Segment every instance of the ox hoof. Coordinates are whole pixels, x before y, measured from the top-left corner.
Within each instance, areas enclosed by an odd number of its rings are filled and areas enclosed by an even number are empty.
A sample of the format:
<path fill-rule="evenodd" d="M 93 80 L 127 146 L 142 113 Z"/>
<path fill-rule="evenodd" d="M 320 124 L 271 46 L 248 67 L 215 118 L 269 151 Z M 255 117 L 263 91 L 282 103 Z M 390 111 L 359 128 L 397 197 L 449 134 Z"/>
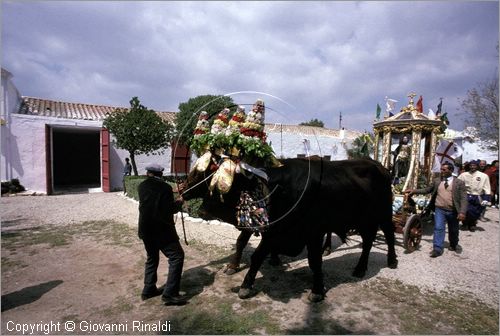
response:
<path fill-rule="evenodd" d="M 331 248 L 325 248 L 323 252 L 323 256 L 327 256 L 331 254 Z"/>
<path fill-rule="evenodd" d="M 251 297 L 252 296 L 252 292 L 251 288 L 240 288 L 239 292 L 238 293 L 238 297 L 241 299 L 246 299 Z"/>
<path fill-rule="evenodd" d="M 398 260 L 396 259 L 392 260 L 388 260 L 388 267 L 392 269 L 396 269 L 398 265 Z"/>
<path fill-rule="evenodd" d="M 308 297 L 308 300 L 312 303 L 316 303 L 321 301 L 324 300 L 325 296 L 324 294 L 319 294 L 313 293 L 311 292 Z"/>

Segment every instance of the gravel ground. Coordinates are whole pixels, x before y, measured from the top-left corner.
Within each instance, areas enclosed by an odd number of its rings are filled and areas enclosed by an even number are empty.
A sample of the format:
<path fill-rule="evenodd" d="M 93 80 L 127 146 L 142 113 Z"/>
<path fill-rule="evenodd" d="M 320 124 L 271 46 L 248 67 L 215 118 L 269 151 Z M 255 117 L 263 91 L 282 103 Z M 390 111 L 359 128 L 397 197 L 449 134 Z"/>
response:
<path fill-rule="evenodd" d="M 451 252 L 446 249 L 440 258 L 430 258 L 429 253 L 432 247 L 432 227 L 426 227 L 419 250 L 406 255 L 402 246 L 402 235 L 396 233 L 397 243 L 396 251 L 399 259 L 399 268 L 395 270 L 384 267 L 365 281 L 374 281 L 380 277 L 398 280 L 405 284 L 417 286 L 423 290 L 466 292 L 493 306 L 498 307 L 499 301 L 498 291 L 499 277 L 499 209 L 488 208 L 485 221 L 479 221 L 477 232 L 460 231 L 460 245 L 464 248 L 461 253 Z M 0 199 L 1 209 L 2 231 L 40 225 L 64 225 L 94 220 L 112 220 L 125 223 L 133 227 L 137 227 L 138 203 L 125 197 L 120 193 L 92 193 L 90 194 L 72 194 L 53 196 L 24 196 L 4 197 Z M 239 232 L 230 225 L 215 221 L 207 222 L 184 216 L 185 225 L 188 240 L 195 240 L 231 249 Z M 346 253 L 360 252 L 360 236 L 352 236 L 348 245 L 340 245 L 337 239 L 334 243 L 337 248 L 328 258 L 336 258 Z M 385 242 L 375 242 L 371 258 L 385 258 L 386 249 Z M 305 265 L 307 261 L 301 259 L 290 264 L 291 268 Z M 183 237 L 180 216 L 177 216 L 179 236 Z M 251 243 L 255 248 L 260 238 L 252 237 Z M 346 269 L 352 269 L 353 265 L 346 265 Z M 22 220 L 23 225 L 15 224 Z"/>

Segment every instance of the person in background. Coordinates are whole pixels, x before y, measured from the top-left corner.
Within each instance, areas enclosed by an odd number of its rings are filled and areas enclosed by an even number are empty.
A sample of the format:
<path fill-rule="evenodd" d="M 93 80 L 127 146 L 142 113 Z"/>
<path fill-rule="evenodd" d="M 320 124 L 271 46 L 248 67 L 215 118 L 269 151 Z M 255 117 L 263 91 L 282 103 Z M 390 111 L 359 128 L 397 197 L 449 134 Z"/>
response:
<path fill-rule="evenodd" d="M 138 185 L 139 203 L 139 212 L 138 235 L 143 241 L 147 256 L 145 265 L 144 286 L 141 296 L 143 300 L 162 294 L 162 301 L 167 305 L 182 305 L 188 302 L 180 293 L 180 285 L 184 259 L 184 253 L 175 226 L 173 215 L 181 210 L 183 202 L 181 198 L 174 200 L 172 187 L 161 178 L 164 168 L 157 164 L 151 164 L 146 167 L 147 178 Z M 156 288 L 160 251 L 168 258 L 169 268 L 167 280 L 163 290 Z"/>
<path fill-rule="evenodd" d="M 478 170 L 479 164 L 479 160 L 474 160 L 469 162 L 469 170 L 459 175 L 458 179 L 464 181 L 466 186 L 467 192 L 468 207 L 467 211 L 466 218 L 463 222 L 463 230 L 469 229 L 473 233 L 477 225 L 477 221 L 480 217 L 485 207 L 490 204 L 491 196 L 491 190 L 488 176 Z"/>
<path fill-rule="evenodd" d="M 125 158 L 125 163 L 126 161 L 123 171 L 123 187 L 124 193 L 126 193 L 125 176 L 131 176 L 132 166 L 130 163 L 130 162 L 129 158 Z"/>
<path fill-rule="evenodd" d="M 463 166 L 463 172 L 468 172 L 470 170 L 470 166 L 469 161 L 468 161 L 464 163 Z"/>
<path fill-rule="evenodd" d="M 487 164 L 486 160 L 479 160 L 478 171 L 483 172 L 481 173 L 486 173 L 486 170 L 489 169 L 489 165 Z M 483 221 L 487 220 L 485 218 L 486 206 L 485 208 L 484 206 L 479 219 L 482 221 Z M 490 188 L 491 186 L 491 180 L 490 182 Z"/>
<path fill-rule="evenodd" d="M 486 160 L 480 160 L 479 163 L 478 167 L 478 171 L 485 173 L 485 172 L 488 167 Z"/>
<path fill-rule="evenodd" d="M 467 207 L 467 194 L 464 182 L 452 176 L 454 170 L 454 166 L 451 162 L 446 162 L 441 165 L 441 176 L 433 180 L 432 184 L 425 188 L 404 191 L 410 196 L 414 194 L 433 194 L 432 200 L 434 200 L 435 210 L 434 218 L 435 222 L 433 240 L 433 249 L 429 256 L 433 258 L 438 257 L 443 253 L 446 228 L 446 222 L 448 226 L 449 251 L 461 252 L 461 248 L 458 244 L 459 240 L 459 221 L 463 221 L 466 217 Z"/>
<path fill-rule="evenodd" d="M 498 178 L 499 173 L 498 170 L 498 160 L 493 160 L 489 168 L 485 171 L 486 175 L 488 175 L 490 181 L 491 193 L 491 199 L 492 207 L 498 208 L 499 201 Z"/>

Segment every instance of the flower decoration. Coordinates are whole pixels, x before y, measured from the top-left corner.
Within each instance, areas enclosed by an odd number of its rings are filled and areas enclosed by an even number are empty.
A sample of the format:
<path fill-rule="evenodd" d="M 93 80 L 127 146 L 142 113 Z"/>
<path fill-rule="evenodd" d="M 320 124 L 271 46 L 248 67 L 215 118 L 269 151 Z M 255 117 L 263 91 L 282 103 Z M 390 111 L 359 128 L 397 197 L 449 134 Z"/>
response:
<path fill-rule="evenodd" d="M 224 108 L 217 116 L 212 125 L 211 129 L 211 133 L 214 134 L 220 134 L 224 131 L 228 124 L 229 115 L 230 111 L 228 108 Z"/>
<path fill-rule="evenodd" d="M 264 102 L 259 98 L 254 104 L 252 109 L 247 116 L 245 121 L 242 125 L 240 129 L 241 134 L 245 137 L 250 138 L 260 139 L 265 142 L 266 136 L 264 129 L 265 107 Z"/>
<path fill-rule="evenodd" d="M 226 131 L 226 135 L 230 136 L 231 135 L 236 133 L 239 134 L 240 132 L 240 128 L 245 120 L 246 115 L 245 112 L 245 107 L 240 105 L 241 106 L 238 106 L 236 111 L 229 122 Z"/>
<path fill-rule="evenodd" d="M 208 114 L 206 111 L 202 111 L 199 116 L 198 119 L 194 132 L 194 136 L 196 137 L 205 134 L 209 131 L 210 127 L 209 128 Z"/>
<path fill-rule="evenodd" d="M 208 151 L 219 156 L 223 154 L 237 161 L 242 160 L 257 167 L 276 164 L 276 160 L 271 146 L 266 143 L 266 136 L 264 129 L 265 106 L 262 100 L 258 99 L 253 106 L 249 114 L 245 116 L 245 110 L 244 106 L 238 106 L 235 113 L 230 117 L 230 112 L 229 108 L 224 108 L 216 117 L 209 131 L 208 120 L 208 115 L 204 110 L 200 115 L 194 132 L 194 136 L 189 146 L 199 157 Z"/>

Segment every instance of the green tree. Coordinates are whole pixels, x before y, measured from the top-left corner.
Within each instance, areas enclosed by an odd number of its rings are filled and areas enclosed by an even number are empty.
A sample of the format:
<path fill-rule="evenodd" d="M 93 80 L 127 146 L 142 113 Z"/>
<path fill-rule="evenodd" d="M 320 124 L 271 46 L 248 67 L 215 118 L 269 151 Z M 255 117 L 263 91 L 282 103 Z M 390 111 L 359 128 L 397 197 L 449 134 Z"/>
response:
<path fill-rule="evenodd" d="M 354 139 L 353 143 L 352 148 L 347 150 L 348 157 L 351 159 L 364 158 L 369 158 L 374 152 L 374 147 L 373 142 L 374 136 L 371 134 L 366 132 L 355 139 Z"/>
<path fill-rule="evenodd" d="M 176 115 L 175 123 L 176 125 L 177 140 L 182 144 L 190 145 L 198 118 L 201 111 L 206 111 L 208 114 L 210 123 L 215 118 L 220 111 L 227 107 L 233 112 L 235 111 L 235 106 L 231 97 L 227 96 L 207 95 L 201 95 L 179 104 L 179 111 Z"/>
<path fill-rule="evenodd" d="M 492 140 L 495 144 L 497 150 L 499 147 L 499 103 L 498 96 L 499 90 L 498 75 L 495 75 L 493 79 L 479 84 L 478 87 L 468 90 L 466 98 L 461 102 L 461 108 L 466 114 L 465 120 L 467 124 L 475 127 L 478 133 L 478 136 L 483 140 Z"/>
<path fill-rule="evenodd" d="M 103 125 L 115 137 L 114 144 L 117 148 L 128 150 L 134 174 L 136 176 L 138 175 L 137 168 L 135 161 L 135 156 L 143 154 L 149 155 L 151 152 L 154 156 L 156 151 L 161 155 L 164 149 L 169 146 L 172 140 L 174 128 L 171 124 L 164 122 L 158 114 L 153 110 L 148 109 L 142 105 L 137 97 L 133 97 L 130 101 L 131 109 L 117 109 L 104 120 Z"/>
<path fill-rule="evenodd" d="M 307 122 L 303 122 L 298 125 L 307 126 L 324 127 L 324 123 L 322 121 L 315 118 L 316 119 L 311 119 L 311 120 Z"/>

